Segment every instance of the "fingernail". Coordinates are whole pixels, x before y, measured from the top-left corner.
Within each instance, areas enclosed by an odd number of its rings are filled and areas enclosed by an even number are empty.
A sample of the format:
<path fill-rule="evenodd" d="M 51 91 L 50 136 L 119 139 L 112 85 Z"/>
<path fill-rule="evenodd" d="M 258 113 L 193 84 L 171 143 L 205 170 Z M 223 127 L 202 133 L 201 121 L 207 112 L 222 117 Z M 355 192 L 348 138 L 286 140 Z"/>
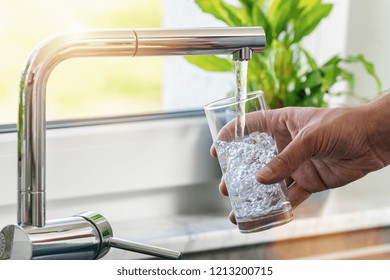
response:
<path fill-rule="evenodd" d="M 259 178 L 262 182 L 263 180 L 263 179 L 267 181 L 272 178 L 273 173 L 271 169 L 267 166 L 266 166 L 261 169 L 261 170 L 257 172 L 257 178 Z"/>

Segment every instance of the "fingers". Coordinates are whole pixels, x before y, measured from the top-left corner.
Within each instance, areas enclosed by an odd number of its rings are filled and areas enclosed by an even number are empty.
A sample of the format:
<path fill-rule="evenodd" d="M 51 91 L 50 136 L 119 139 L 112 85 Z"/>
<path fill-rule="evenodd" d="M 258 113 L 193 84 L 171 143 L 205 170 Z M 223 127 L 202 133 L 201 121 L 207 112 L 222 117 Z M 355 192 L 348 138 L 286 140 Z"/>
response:
<path fill-rule="evenodd" d="M 233 224 L 237 224 L 236 218 L 235 217 L 233 211 L 231 211 L 229 215 L 229 219 Z"/>
<path fill-rule="evenodd" d="M 226 196 L 228 196 L 228 193 L 225 181 L 224 181 L 222 177 L 220 184 L 219 185 L 219 189 L 220 193 Z M 229 215 L 229 219 L 233 224 L 237 224 L 236 219 L 232 210 Z"/>
<path fill-rule="evenodd" d="M 234 119 L 230 121 L 218 132 L 217 138 L 218 140 L 227 141 L 231 141 L 235 139 L 235 119 Z"/>
<path fill-rule="evenodd" d="M 295 183 L 289 187 L 288 192 L 289 199 L 292 205 L 293 209 L 295 208 L 308 198 L 311 194 L 311 193 L 300 186 L 299 184 Z"/>
<path fill-rule="evenodd" d="M 212 145 L 210 149 L 210 153 L 212 157 L 217 158 L 217 153 L 216 149 L 214 145 Z"/>
<path fill-rule="evenodd" d="M 227 196 L 228 196 L 228 193 L 225 181 L 224 181 L 222 177 L 220 184 L 219 185 L 219 190 L 222 195 Z"/>
<path fill-rule="evenodd" d="M 260 183 L 267 184 L 273 184 L 281 181 L 291 176 L 292 173 L 305 161 L 311 157 L 312 153 L 312 149 L 309 141 L 305 140 L 300 137 L 296 137 L 285 149 L 276 156 L 265 166 L 261 170 L 256 173 L 256 178 Z"/>

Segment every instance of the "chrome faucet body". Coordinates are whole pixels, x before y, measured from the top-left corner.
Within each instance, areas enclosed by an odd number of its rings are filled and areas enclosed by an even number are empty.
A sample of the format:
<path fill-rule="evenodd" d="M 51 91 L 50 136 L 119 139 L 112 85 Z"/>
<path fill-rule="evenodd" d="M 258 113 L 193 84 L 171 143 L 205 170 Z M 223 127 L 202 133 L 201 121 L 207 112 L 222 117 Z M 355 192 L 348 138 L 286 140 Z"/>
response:
<path fill-rule="evenodd" d="M 265 44 L 265 35 L 262 27 L 229 27 L 225 28 L 167 29 L 142 29 L 138 30 L 120 29 L 95 30 L 83 32 L 62 34 L 49 38 L 38 46 L 31 54 L 22 73 L 20 81 L 20 93 L 18 123 L 18 202 L 17 225 L 5 227 L 0 234 L 0 245 L 5 244 L 5 248 L 11 244 L 4 241 L 10 236 L 16 237 L 15 230 L 25 232 L 30 244 L 35 243 L 30 239 L 54 224 L 50 221 L 46 222 L 45 214 L 46 188 L 45 183 L 46 173 L 46 86 L 50 73 L 58 64 L 66 59 L 76 57 L 113 56 L 144 56 L 232 54 L 234 60 L 250 60 L 253 53 L 258 53 L 263 51 Z M 55 222 L 56 227 L 66 226 L 82 222 L 93 223 L 89 226 L 97 227 L 92 220 L 82 215 L 71 219 L 74 223 L 66 219 Z M 108 250 L 103 250 L 89 255 L 90 258 L 98 258 L 104 255 Z M 99 244 L 108 244 L 100 233 L 95 234 Z M 57 256 L 65 257 L 61 252 L 57 252 Z M 119 243 L 111 240 L 111 246 Z M 78 256 L 70 254 L 65 258 Z M 5 255 L 0 251 L 0 259 Z M 33 251 L 31 258 L 35 256 Z M 39 258 L 44 258 L 45 254 Z"/>

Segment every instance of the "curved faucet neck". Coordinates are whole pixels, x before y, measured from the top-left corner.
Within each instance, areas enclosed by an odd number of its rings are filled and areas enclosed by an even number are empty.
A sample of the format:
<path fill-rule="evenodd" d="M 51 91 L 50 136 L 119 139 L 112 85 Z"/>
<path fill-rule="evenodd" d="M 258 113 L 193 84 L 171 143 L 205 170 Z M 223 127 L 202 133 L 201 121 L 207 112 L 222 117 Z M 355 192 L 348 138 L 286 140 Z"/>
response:
<path fill-rule="evenodd" d="M 136 39 L 134 31 L 123 29 L 121 30 L 104 30 L 56 35 L 48 39 L 42 43 L 33 51 L 28 60 L 20 78 L 18 126 L 18 225 L 24 225 L 45 226 L 45 211 L 46 145 L 46 87 L 49 76 L 54 68 L 63 60 L 74 57 L 99 56 L 134 56 L 136 49 Z"/>
<path fill-rule="evenodd" d="M 38 46 L 32 53 L 26 64 L 20 79 L 18 127 L 18 224 L 42 227 L 45 223 L 46 135 L 46 86 L 50 73 L 63 60 L 74 57 L 109 56 L 139 56 L 162 55 L 198 55 L 221 54 L 235 54 L 234 59 L 245 60 L 250 59 L 252 52 L 257 53 L 263 51 L 265 44 L 265 34 L 261 27 L 223 27 L 221 28 L 174 29 L 145 29 L 141 30 L 117 29 L 94 30 L 85 32 L 61 34 L 50 38 Z"/>

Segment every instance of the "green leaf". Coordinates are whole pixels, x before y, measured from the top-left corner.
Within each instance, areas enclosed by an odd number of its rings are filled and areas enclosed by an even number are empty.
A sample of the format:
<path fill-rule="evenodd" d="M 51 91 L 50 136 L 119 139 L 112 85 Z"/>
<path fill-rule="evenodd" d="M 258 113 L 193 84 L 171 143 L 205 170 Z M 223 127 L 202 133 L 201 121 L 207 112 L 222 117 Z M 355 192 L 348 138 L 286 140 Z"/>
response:
<path fill-rule="evenodd" d="M 295 12 L 296 13 L 299 0 L 291 0 L 287 1 L 279 0 L 273 0 L 271 4 L 268 15 L 269 20 L 271 23 L 274 33 L 275 31 L 274 35 L 277 39 L 283 31 L 287 31 L 287 28 L 289 20 L 294 17 Z"/>
<path fill-rule="evenodd" d="M 329 91 L 330 88 L 337 82 L 339 77 L 341 74 L 341 68 L 336 64 L 333 65 L 326 68 L 323 68 L 324 76 L 323 81 L 323 85 L 322 89 L 325 91 Z"/>
<path fill-rule="evenodd" d="M 250 23 L 250 19 L 247 15 L 243 9 L 235 7 L 231 5 L 226 4 L 224 1 L 220 1 L 222 6 L 226 11 L 229 17 L 233 23 L 232 26 L 242 26 L 247 25 Z"/>
<path fill-rule="evenodd" d="M 341 69 L 340 76 L 340 78 L 348 83 L 349 90 L 354 88 L 354 74 L 349 71 L 345 70 L 346 69 Z"/>
<path fill-rule="evenodd" d="M 258 3 L 262 5 L 263 5 L 265 0 L 239 0 L 239 1 L 244 8 L 245 6 L 249 8 L 253 7 L 253 5 L 258 4 Z"/>
<path fill-rule="evenodd" d="M 306 36 L 312 32 L 324 18 L 328 17 L 333 7 L 333 4 L 324 4 L 319 1 L 316 1 L 311 4 L 301 8 L 303 9 L 300 14 L 299 18 L 296 19 L 294 23 L 294 42 L 298 42 L 302 40 L 302 38 Z"/>
<path fill-rule="evenodd" d="M 307 80 L 304 84 L 306 87 L 311 88 L 316 87 L 322 84 L 322 78 L 321 71 L 318 69 L 315 70 L 309 73 Z"/>
<path fill-rule="evenodd" d="M 341 61 L 342 61 L 342 60 L 339 55 L 335 55 L 328 60 L 328 61 L 323 64 L 323 67 L 327 67 L 331 66 L 336 65 Z"/>
<path fill-rule="evenodd" d="M 245 21 L 245 14 L 243 10 L 239 8 L 227 4 L 222 0 L 197 0 L 195 1 L 202 10 L 202 11 L 210 14 L 222 21 L 231 26 L 242 26 Z"/>
<path fill-rule="evenodd" d="M 300 82 L 297 86 L 295 91 L 299 92 L 305 91 L 306 88 L 313 88 L 317 87 L 321 85 L 323 81 L 321 70 L 317 69 L 313 70 L 314 71 L 309 72 L 304 76 L 305 80 L 304 82 Z"/>
<path fill-rule="evenodd" d="M 261 0 L 253 5 L 251 14 L 252 20 L 252 24 L 257 26 L 261 26 L 264 30 L 266 35 L 266 45 L 269 46 L 271 45 L 273 38 L 273 34 L 272 27 L 263 11 L 262 10 L 262 5 Z"/>
<path fill-rule="evenodd" d="M 189 62 L 205 70 L 215 72 L 230 72 L 234 70 L 234 64 L 231 60 L 214 56 L 186 56 L 185 59 Z"/>
<path fill-rule="evenodd" d="M 325 96 L 338 94 L 357 96 L 353 90 L 354 76 L 344 65 L 350 63 L 361 63 L 369 75 L 373 76 L 379 89 L 381 89 L 380 81 L 375 72 L 374 65 L 366 60 L 362 55 L 345 57 L 335 55 L 323 64 L 319 65 L 309 52 L 301 46 L 301 40 L 315 30 L 323 19 L 329 16 L 333 6 L 324 0 L 251 0 L 194 0 L 202 10 L 231 26 L 262 26 L 266 34 L 267 43 L 263 53 L 254 55 L 248 66 L 248 89 L 253 90 L 263 89 L 269 108 L 277 108 L 285 106 L 313 106 L 322 107 L 327 106 Z M 190 62 L 208 71 L 226 72 L 234 72 L 234 64 L 230 59 L 213 56 L 193 56 L 185 58 Z M 334 85 L 340 82 L 348 83 L 349 88 L 338 92 Z"/>
<path fill-rule="evenodd" d="M 317 69 L 318 67 L 318 66 L 315 60 L 310 54 L 308 51 L 303 48 L 304 47 L 299 46 L 299 50 L 303 53 L 305 58 L 311 69 Z"/>
<path fill-rule="evenodd" d="M 381 92 L 382 88 L 381 82 L 375 71 L 375 69 L 374 64 L 366 60 L 364 56 L 361 53 L 360 55 L 354 56 L 348 56 L 344 61 L 348 63 L 362 63 L 367 73 L 375 79 L 377 86 L 379 92 L 380 90 Z"/>

